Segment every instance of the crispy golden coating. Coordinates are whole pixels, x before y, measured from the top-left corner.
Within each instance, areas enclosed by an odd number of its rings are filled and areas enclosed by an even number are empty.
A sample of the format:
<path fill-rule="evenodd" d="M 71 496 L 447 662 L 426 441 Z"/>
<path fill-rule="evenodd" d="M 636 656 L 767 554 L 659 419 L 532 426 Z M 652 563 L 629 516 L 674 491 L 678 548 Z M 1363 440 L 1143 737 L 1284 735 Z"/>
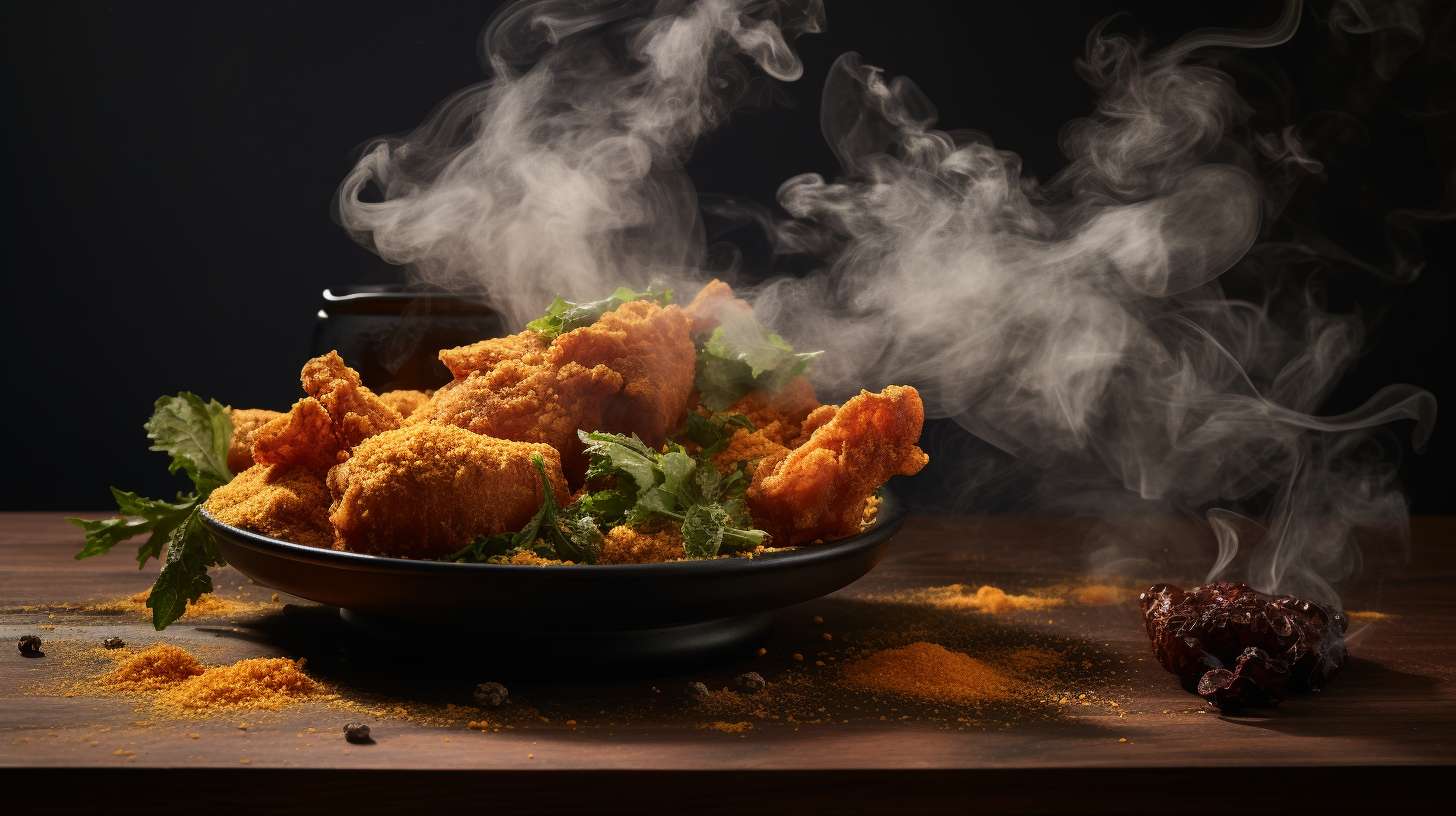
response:
<path fill-rule="evenodd" d="M 258 464 L 245 469 L 227 484 L 217 488 L 209 495 L 205 508 L 221 522 L 299 544 L 327 548 L 332 546 L 334 534 L 328 518 L 330 497 L 322 479 L 317 473 L 303 468 Z"/>
<path fill-rule="evenodd" d="M 407 419 L 419 409 L 429 402 L 432 392 L 402 389 L 383 392 L 378 395 L 380 401 L 400 414 L 402 418 Z"/>
<path fill-rule="evenodd" d="M 476 433 L 500 439 L 545 443 L 560 452 L 567 473 L 578 480 L 585 469 L 585 460 L 577 434 L 579 428 L 599 428 L 607 401 L 621 389 L 622 376 L 601 364 L 589 369 L 574 363 L 559 367 L 547 362 L 543 353 L 536 352 L 522 359 L 502 361 L 488 370 L 476 371 L 439 389 L 429 405 L 411 418 L 411 426 L 425 421 L 457 426 Z"/>
<path fill-rule="evenodd" d="M 254 433 L 265 424 L 284 415 L 277 411 L 262 409 L 246 409 L 230 408 L 229 413 L 233 428 L 233 434 L 230 441 L 227 458 L 227 466 L 232 473 L 237 474 L 253 466 L 252 447 Z"/>
<path fill-rule="evenodd" d="M 731 310 L 751 312 L 752 308 L 748 303 L 736 297 L 731 287 L 720 280 L 713 279 L 701 289 L 684 309 L 691 322 L 691 330 L 694 335 L 702 335 L 710 332 L 719 325 L 725 312 Z"/>
<path fill-rule="evenodd" d="M 252 460 L 261 464 L 295 466 L 309 469 L 321 474 L 337 463 L 343 450 L 339 442 L 329 415 L 318 401 L 310 396 L 294 404 L 288 413 L 278 416 L 253 432 Z"/>
<path fill-rule="evenodd" d="M 558 366 L 575 363 L 588 368 L 604 364 L 622 377 L 622 389 L 607 405 L 599 429 L 620 433 L 634 433 L 650 446 L 660 446 L 683 419 L 692 393 L 696 369 L 696 354 L 690 333 L 690 322 L 683 310 L 675 306 L 661 307 L 649 301 L 633 301 L 601 316 L 594 324 L 562 334 L 553 342 L 549 355 Z"/>
<path fill-rule="evenodd" d="M 353 551 L 416 558 L 438 558 L 454 552 L 478 536 L 517 530 L 538 510 L 543 500 L 541 481 L 531 458 L 541 456 L 558 501 L 564 502 L 568 495 L 557 452 L 548 445 L 509 441 L 484 436 L 450 425 L 420 424 L 384 432 L 360 442 L 349 458 L 329 472 L 328 485 L 334 500 L 329 518 L 336 529 L 338 547 Z"/>
<path fill-rule="evenodd" d="M 821 407 L 812 386 L 806 378 L 800 376 L 789 381 L 781 390 L 774 392 L 755 390 L 745 395 L 727 409 L 727 413 L 736 413 L 747 417 L 766 438 L 785 446 L 793 446 L 801 431 L 800 426 L 810 413 Z"/>
<path fill-rule="evenodd" d="M 750 474 L 759 462 L 766 459 L 777 460 L 788 454 L 789 448 L 772 436 L 762 428 L 751 432 L 745 429 L 738 429 L 726 447 L 713 458 L 714 465 L 722 473 L 728 473 L 740 462 L 748 462 Z"/>
<path fill-rule="evenodd" d="M 304 391 L 319 402 L 330 418 L 342 447 L 347 451 L 370 436 L 399 427 L 402 421 L 401 415 L 363 385 L 357 372 L 347 366 L 335 350 L 305 362 L 301 375 L 301 381 Z"/>
<path fill-rule="evenodd" d="M 595 324 L 560 335 L 547 347 L 533 331 L 441 352 L 441 359 L 454 371 L 467 373 L 439 390 L 427 405 L 410 418 L 410 425 L 426 422 L 449 424 L 497 438 L 550 444 L 561 453 L 565 473 L 576 483 L 586 467 L 577 430 L 603 430 L 640 435 L 650 445 L 660 445 L 685 414 L 695 373 L 696 358 L 686 315 L 675 306 L 664 309 L 651 302 L 639 301 L 624 305 L 600 318 Z"/>
<path fill-rule="evenodd" d="M 306 362 L 301 373 L 301 383 L 309 396 L 297 402 L 287 414 L 275 417 L 253 433 L 252 460 L 261 463 L 307 467 L 321 473 L 334 465 L 362 440 L 377 433 L 397 427 L 402 423 L 400 414 L 361 383 L 358 373 L 346 366 L 335 350 Z"/>
<path fill-rule="evenodd" d="M 876 394 L 865 391 L 845 403 L 803 443 L 779 459 L 765 459 L 759 465 L 746 495 L 754 521 L 773 536 L 775 546 L 786 546 L 847 536 L 859 531 L 866 501 L 880 485 L 895 475 L 914 475 L 929 461 L 927 455 L 916 446 L 923 424 L 923 405 L 916 389 L 906 386 L 890 386 Z"/>
<path fill-rule="evenodd" d="M 645 530 L 622 526 L 613 527 L 606 535 L 597 564 L 619 564 L 652 563 L 685 559 L 683 540 L 680 531 L 667 526 L 654 530 Z"/>
<path fill-rule="evenodd" d="M 529 330 L 517 334 L 504 337 L 486 339 L 472 344 L 439 351 L 439 358 L 456 379 L 463 379 L 473 372 L 490 369 L 502 361 L 519 359 L 529 354 L 546 351 L 546 344 L 539 333 Z"/>

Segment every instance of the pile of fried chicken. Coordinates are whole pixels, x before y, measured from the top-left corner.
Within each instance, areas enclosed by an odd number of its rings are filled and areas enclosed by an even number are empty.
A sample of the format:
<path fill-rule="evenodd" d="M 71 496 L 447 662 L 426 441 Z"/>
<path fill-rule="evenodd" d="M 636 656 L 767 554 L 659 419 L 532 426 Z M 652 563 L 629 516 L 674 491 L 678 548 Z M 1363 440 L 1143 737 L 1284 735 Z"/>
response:
<path fill-rule="evenodd" d="M 479 536 L 516 531 L 542 507 L 544 486 L 533 460 L 540 457 L 557 502 L 564 506 L 583 485 L 587 463 L 577 430 L 634 434 L 649 446 L 660 448 L 693 410 L 706 413 L 695 392 L 696 338 L 712 331 L 727 311 L 752 309 L 716 279 L 684 307 L 634 300 L 548 342 L 534 330 L 438 352 L 454 380 L 433 392 L 408 391 L 372 392 L 334 351 L 306 362 L 300 377 L 305 395 L 287 412 L 232 408 L 234 432 L 227 464 L 238 476 L 211 494 L 205 509 L 223 523 L 305 545 L 408 558 L 445 558 Z M 877 489 L 893 475 L 914 475 L 929 459 L 917 445 L 923 422 L 923 404 L 914 387 L 890 386 L 877 393 L 863 391 L 840 406 L 820 405 L 809 382 L 801 376 L 776 392 L 752 391 L 727 410 L 751 420 L 713 460 L 722 471 L 748 462 L 747 504 L 754 521 L 778 548 L 829 540 L 859 532 Z M 681 535 L 672 531 L 618 527 L 608 531 L 598 564 L 684 559 Z"/>

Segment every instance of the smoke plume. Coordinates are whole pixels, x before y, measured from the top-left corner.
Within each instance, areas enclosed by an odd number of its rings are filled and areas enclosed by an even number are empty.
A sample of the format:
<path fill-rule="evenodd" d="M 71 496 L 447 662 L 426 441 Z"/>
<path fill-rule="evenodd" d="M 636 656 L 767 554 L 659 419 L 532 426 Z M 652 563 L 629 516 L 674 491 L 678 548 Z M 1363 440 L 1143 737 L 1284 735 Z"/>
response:
<path fill-rule="evenodd" d="M 1283 201 L 1271 179 L 1323 172 L 1292 128 L 1253 134 L 1233 80 L 1202 51 L 1278 46 L 1299 26 L 1295 3 L 1265 31 L 1201 30 L 1156 53 L 1100 28 L 1092 32 L 1079 70 L 1099 95 L 1095 112 L 1064 129 L 1065 169 L 1045 182 L 1023 176 L 1019 158 L 978 133 L 937 130 L 935 105 L 907 78 L 892 78 L 850 52 L 836 61 L 823 92 L 820 125 L 844 172 L 837 180 L 806 174 L 784 181 L 777 199 L 787 217 L 769 225 L 777 250 L 818 259 L 811 274 L 767 281 L 750 292 L 758 314 L 801 347 L 826 349 L 813 375 L 827 396 L 899 381 L 919 386 L 931 415 L 947 418 L 1043 474 L 1041 493 L 1066 508 L 1115 486 L 1141 503 L 1207 518 L 1221 549 L 1210 574 L 1338 604 L 1333 584 L 1358 569 L 1358 533 L 1403 536 L 1408 516 L 1383 426 L 1412 419 L 1419 449 L 1434 422 L 1434 398 L 1412 386 L 1389 386 L 1340 417 L 1315 413 L 1363 346 L 1361 321 L 1322 309 L 1317 290 L 1284 273 L 1287 258 L 1311 248 L 1262 242 Z M 785 37 L 820 26 L 818 3 L 793 7 L 740 0 L 660 4 L 567 3 L 550 0 L 513 6 L 485 34 L 493 79 L 454 97 L 409 138 L 374 144 L 342 186 L 341 219 L 361 240 L 431 283 L 480 288 L 517 324 L 558 293 L 598 296 L 619 284 L 661 279 L 702 282 L 705 245 L 696 197 L 681 165 L 695 138 L 721 121 L 754 81 L 750 65 L 778 80 L 795 80 L 802 70 Z M 1350 10 L 1330 23 L 1348 35 L 1368 19 Z"/>

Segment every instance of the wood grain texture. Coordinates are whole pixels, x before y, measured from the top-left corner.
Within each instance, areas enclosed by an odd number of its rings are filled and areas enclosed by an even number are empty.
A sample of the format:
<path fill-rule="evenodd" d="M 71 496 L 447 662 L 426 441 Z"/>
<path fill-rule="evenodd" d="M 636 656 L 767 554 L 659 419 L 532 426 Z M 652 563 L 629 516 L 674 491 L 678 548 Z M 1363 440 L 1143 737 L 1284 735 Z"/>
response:
<path fill-rule="evenodd" d="M 148 587 L 151 577 L 122 552 L 76 563 L 79 534 L 56 514 L 6 514 L 0 522 L 0 754 L 7 789 L 36 795 L 28 807 L 85 811 L 98 785 L 169 784 L 201 795 L 246 787 L 259 803 L 302 808 L 317 795 L 384 810 L 430 791 L 436 803 L 468 804 L 489 790 L 498 802 L 551 812 L 586 804 L 599 813 L 639 811 L 648 805 L 772 809 L 840 802 L 855 810 L 1034 809 L 1050 799 L 1076 803 L 1084 813 L 1143 811 L 1178 788 L 1216 792 L 1181 808 L 1181 813 L 1218 809 L 1232 792 L 1310 790 L 1335 810 L 1414 796 L 1456 761 L 1456 518 L 1418 518 L 1408 564 L 1385 558 L 1374 544 L 1366 549 L 1367 577 L 1346 589 L 1347 608 L 1379 610 L 1389 618 L 1352 625 L 1352 660 L 1327 691 L 1250 717 L 1225 717 L 1208 711 L 1152 661 L 1132 596 L 1122 603 L 992 616 L 932 609 L 904 601 L 904 590 L 952 583 L 993 584 L 1011 591 L 1084 580 L 1089 568 L 1113 564 L 1143 579 L 1197 579 L 1211 560 L 1211 542 L 1180 524 L 1138 522 L 1111 532 L 1068 521 L 1008 518 L 912 518 L 876 571 L 841 593 L 781 612 L 770 635 L 725 660 L 660 667 L 519 666 L 476 641 L 361 643 L 349 638 L 333 611 L 271 593 L 226 570 L 219 577 L 220 593 L 262 602 L 259 611 L 232 618 L 186 621 L 158 634 L 136 614 L 87 612 L 76 604 L 124 596 Z M 185 645 L 211 664 L 264 655 L 303 656 L 322 678 L 351 693 L 405 704 L 467 704 L 472 683 L 497 678 L 512 687 L 511 728 L 489 733 L 387 716 L 370 718 L 377 744 L 349 746 L 338 731 L 351 714 L 320 705 L 199 720 L 161 717 L 137 700 L 87 694 L 61 697 L 60 686 L 96 670 L 95 645 L 112 634 L 137 647 L 161 640 Z M 838 664 L 902 630 L 970 651 L 1059 643 L 1086 661 L 1094 705 L 1063 705 L 1051 716 L 977 712 L 843 695 L 834 684 Z M 702 728 L 716 716 L 685 699 L 680 690 L 692 679 L 720 688 L 745 669 L 824 698 L 821 722 L 757 719 L 745 736 Z M 10 644 L 29 631 L 46 638 L 47 658 L 23 659 Z M 1133 527 L 1153 543 L 1129 544 Z"/>

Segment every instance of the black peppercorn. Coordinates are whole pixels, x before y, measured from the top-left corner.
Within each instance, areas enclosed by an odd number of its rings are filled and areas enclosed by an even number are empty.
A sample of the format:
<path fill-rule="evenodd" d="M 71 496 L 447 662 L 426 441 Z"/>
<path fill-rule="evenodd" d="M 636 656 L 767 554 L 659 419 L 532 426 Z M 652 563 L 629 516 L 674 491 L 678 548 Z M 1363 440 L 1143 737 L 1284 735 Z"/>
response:
<path fill-rule="evenodd" d="M 709 697 L 710 693 L 708 687 L 702 682 L 695 681 L 687 684 L 686 689 L 686 693 L 688 697 L 696 701 L 704 701 Z"/>
<path fill-rule="evenodd" d="M 497 708 L 505 704 L 509 697 L 509 690 L 503 685 L 496 682 L 487 682 L 476 685 L 473 694 L 473 698 L 478 705 L 491 708 Z"/>
<path fill-rule="evenodd" d="M 345 737 L 348 742 L 355 744 L 368 744 L 373 742 L 370 733 L 370 729 L 368 725 L 362 723 L 352 722 L 345 725 L 344 730 Z"/>
<path fill-rule="evenodd" d="M 739 675 L 735 678 L 735 684 L 742 690 L 749 692 L 757 692 L 763 690 L 767 685 L 765 680 L 759 673 L 750 671 Z"/>
<path fill-rule="evenodd" d="M 23 635 L 18 642 L 18 649 L 21 655 L 28 657 L 43 657 L 42 644 L 41 638 L 35 635 Z"/>
<path fill-rule="evenodd" d="M 109 650 L 123 648 L 126 644 L 120 637 L 106 637 L 102 642 L 102 647 Z"/>

